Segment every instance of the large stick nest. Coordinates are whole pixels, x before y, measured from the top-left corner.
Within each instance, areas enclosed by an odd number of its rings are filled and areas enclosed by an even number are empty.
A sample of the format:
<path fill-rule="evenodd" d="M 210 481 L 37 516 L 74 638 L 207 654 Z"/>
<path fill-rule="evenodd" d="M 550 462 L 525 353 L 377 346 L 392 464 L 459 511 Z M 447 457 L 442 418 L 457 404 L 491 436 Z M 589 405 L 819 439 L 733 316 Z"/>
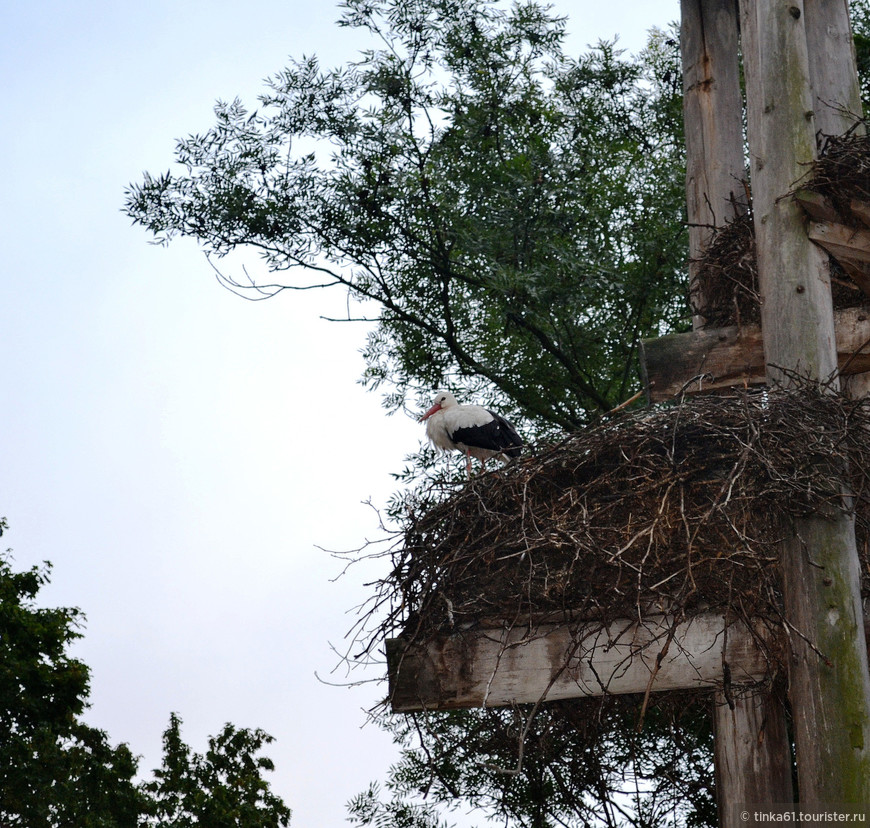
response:
<path fill-rule="evenodd" d="M 855 514 L 865 593 L 870 583 L 868 532 L 870 525 L 870 400 L 853 400 L 813 386 L 791 391 L 781 390 L 698 398 L 667 409 L 622 416 L 526 457 L 497 472 L 480 475 L 451 496 L 411 517 L 402 545 L 395 550 L 393 575 L 383 584 L 395 609 L 385 626 L 400 626 L 407 641 L 421 643 L 435 634 L 470 628 L 485 620 L 535 617 L 611 619 L 664 610 L 687 614 L 721 610 L 747 618 L 780 618 L 781 604 L 777 559 L 782 516 L 840 512 Z M 855 498 L 841 497 L 843 473 L 848 469 Z"/>
<path fill-rule="evenodd" d="M 720 327 L 760 322 L 760 301 L 754 228 L 750 209 L 717 229 L 703 256 L 697 261 L 690 297 L 697 313 L 704 318 L 704 327 Z M 844 136 L 831 136 L 826 138 L 819 157 L 805 181 L 800 182 L 801 188 L 817 192 L 826 197 L 841 216 L 843 223 L 861 229 L 867 228 L 851 211 L 851 201 L 870 203 L 870 136 L 851 133 Z M 831 258 L 832 296 L 834 307 L 840 309 L 857 306 L 867 301 L 866 296 L 836 261 Z"/>
<path fill-rule="evenodd" d="M 812 176 L 805 186 L 827 197 L 836 210 L 845 218 L 851 215 L 851 203 L 854 201 L 870 203 L 870 135 L 851 133 L 843 136 L 827 136 L 822 148 L 819 159 L 814 165 Z"/>

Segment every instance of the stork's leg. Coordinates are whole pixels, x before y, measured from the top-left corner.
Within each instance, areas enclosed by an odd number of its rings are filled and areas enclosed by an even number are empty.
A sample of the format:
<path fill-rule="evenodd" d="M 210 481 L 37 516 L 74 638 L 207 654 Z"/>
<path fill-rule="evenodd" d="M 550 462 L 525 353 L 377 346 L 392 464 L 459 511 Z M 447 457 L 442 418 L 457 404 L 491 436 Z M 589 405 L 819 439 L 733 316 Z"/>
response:
<path fill-rule="evenodd" d="M 466 453 L 467 465 L 467 476 L 469 480 L 471 476 L 471 469 L 472 467 L 470 453 L 467 449 Z"/>

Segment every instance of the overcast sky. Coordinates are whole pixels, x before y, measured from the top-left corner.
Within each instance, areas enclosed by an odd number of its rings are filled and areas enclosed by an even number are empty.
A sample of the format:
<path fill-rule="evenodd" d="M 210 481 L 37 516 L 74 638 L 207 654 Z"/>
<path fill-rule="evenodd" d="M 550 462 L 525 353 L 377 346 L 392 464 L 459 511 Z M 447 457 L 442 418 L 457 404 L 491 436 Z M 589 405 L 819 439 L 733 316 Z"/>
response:
<path fill-rule="evenodd" d="M 384 505 L 396 484 L 390 475 L 417 446 L 423 429 L 406 416 L 386 417 L 377 395 L 361 389 L 363 327 L 322 322 L 319 315 L 342 314 L 344 295 L 308 292 L 250 304 L 220 288 L 197 245 L 183 241 L 158 249 L 120 213 L 125 184 L 169 168 L 175 139 L 210 127 L 215 99 L 255 100 L 265 77 L 280 70 L 289 56 L 317 53 L 325 65 L 344 63 L 366 44 L 359 34 L 334 26 L 340 10 L 331 2 L 256 0 L 241 2 L 56 2 L 5 3 L 0 14 L 0 48 L 5 126 L 0 135 L 4 195 L 0 204 L 0 512 L 11 524 L 2 546 L 13 548 L 16 569 L 51 559 L 55 570 L 41 603 L 81 607 L 89 622 L 74 652 L 92 668 L 92 706 L 85 718 L 140 755 L 145 773 L 160 764 L 160 737 L 173 710 L 183 718 L 183 737 L 200 753 L 225 722 L 264 729 L 278 739 L 267 751 L 277 763 L 270 783 L 294 811 L 293 828 L 323 828 L 344 825 L 346 800 L 384 777 L 397 752 L 386 735 L 365 723 L 365 711 L 386 693 L 383 685 L 339 689 L 317 680 L 346 681 L 329 642 L 340 648 L 373 570 L 335 580 L 343 565 L 321 549 L 351 549 L 380 534 L 372 504 Z M 678 18 L 677 0 L 559 0 L 575 51 L 615 34 L 630 52 L 642 47 L 647 29 Z"/>

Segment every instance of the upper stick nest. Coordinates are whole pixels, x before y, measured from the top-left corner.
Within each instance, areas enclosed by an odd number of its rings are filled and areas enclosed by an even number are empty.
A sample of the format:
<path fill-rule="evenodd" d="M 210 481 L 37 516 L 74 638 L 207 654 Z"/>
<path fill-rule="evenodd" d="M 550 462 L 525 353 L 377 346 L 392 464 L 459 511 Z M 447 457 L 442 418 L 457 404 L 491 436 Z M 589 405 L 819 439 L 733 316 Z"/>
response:
<path fill-rule="evenodd" d="M 721 327 L 760 322 L 760 302 L 754 227 L 750 210 L 718 228 L 703 256 L 696 261 L 697 266 L 689 295 L 697 313 L 704 318 L 704 327 Z M 801 181 L 801 188 L 817 192 L 826 197 L 841 216 L 844 223 L 865 230 L 864 224 L 851 212 L 851 202 L 856 201 L 870 203 L 870 136 L 854 134 L 827 137 L 819 157 L 806 181 Z M 834 307 L 840 309 L 857 306 L 869 299 L 832 258 L 832 295 Z"/>

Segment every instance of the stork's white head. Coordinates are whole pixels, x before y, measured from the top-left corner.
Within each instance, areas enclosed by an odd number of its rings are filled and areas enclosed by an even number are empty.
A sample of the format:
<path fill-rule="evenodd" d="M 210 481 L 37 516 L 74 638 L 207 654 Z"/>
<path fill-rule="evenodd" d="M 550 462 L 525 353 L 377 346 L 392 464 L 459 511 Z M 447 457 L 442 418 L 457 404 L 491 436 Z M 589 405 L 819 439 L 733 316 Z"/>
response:
<path fill-rule="evenodd" d="M 458 405 L 454 396 L 450 392 L 442 391 L 437 392 L 432 405 L 430 409 L 420 418 L 420 422 L 424 421 L 439 411 L 445 409 Z"/>

